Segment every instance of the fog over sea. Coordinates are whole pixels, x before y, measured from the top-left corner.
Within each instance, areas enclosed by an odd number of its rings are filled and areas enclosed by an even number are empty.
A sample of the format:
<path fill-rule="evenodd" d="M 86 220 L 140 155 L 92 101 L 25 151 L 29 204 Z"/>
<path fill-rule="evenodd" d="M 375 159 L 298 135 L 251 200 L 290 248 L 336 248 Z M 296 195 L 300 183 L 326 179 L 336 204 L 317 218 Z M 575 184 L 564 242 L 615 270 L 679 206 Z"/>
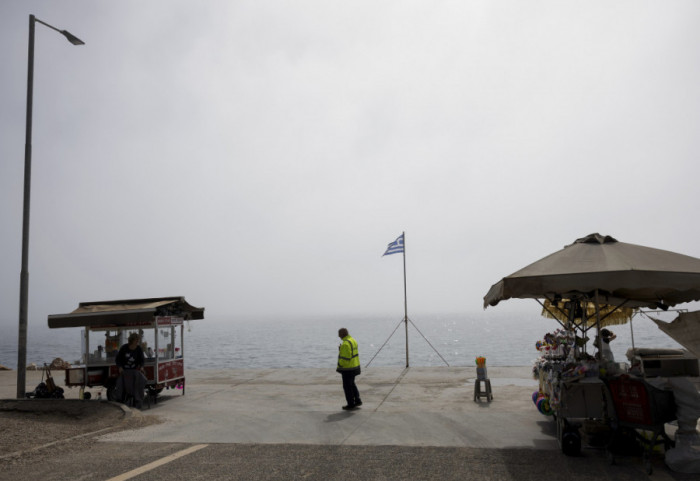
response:
<path fill-rule="evenodd" d="M 405 366 L 405 332 L 402 313 L 395 316 L 349 316 L 289 318 L 249 318 L 231 319 L 214 317 L 185 323 L 185 355 L 186 369 L 252 368 L 334 368 L 337 360 L 338 328 L 345 326 L 358 341 L 363 368 L 376 355 L 370 366 Z M 489 366 L 528 366 L 539 356 L 534 344 L 546 334 L 558 328 L 558 322 L 540 316 L 538 306 L 534 304 L 533 313 L 524 315 L 491 308 L 487 311 L 468 314 L 409 315 L 409 361 L 411 366 L 445 366 L 441 356 L 452 366 L 475 366 L 474 357 L 485 356 Z M 57 358 L 73 363 L 80 358 L 80 328 L 49 329 L 44 321 L 30 326 L 28 335 L 27 362 L 40 366 Z M 644 316 L 636 315 L 632 322 L 635 347 L 681 347 Z M 0 343 L 0 364 L 13 369 L 17 367 L 17 329 L 6 328 Z M 629 324 L 609 327 L 617 334 L 617 339 L 611 344 L 617 361 L 626 361 L 625 352 L 632 344 L 632 335 Z M 676 313 L 664 313 L 658 316 L 668 322 L 675 318 Z"/>

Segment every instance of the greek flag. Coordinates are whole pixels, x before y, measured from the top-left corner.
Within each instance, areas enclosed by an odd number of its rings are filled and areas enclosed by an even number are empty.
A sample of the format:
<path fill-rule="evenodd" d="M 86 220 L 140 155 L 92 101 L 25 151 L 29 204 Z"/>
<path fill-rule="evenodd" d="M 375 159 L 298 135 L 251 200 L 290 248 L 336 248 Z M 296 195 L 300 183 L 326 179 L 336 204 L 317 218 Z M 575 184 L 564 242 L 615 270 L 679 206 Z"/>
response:
<path fill-rule="evenodd" d="M 402 234 L 393 242 L 388 244 L 387 249 L 383 255 L 384 256 L 399 253 L 404 253 L 404 234 Z"/>

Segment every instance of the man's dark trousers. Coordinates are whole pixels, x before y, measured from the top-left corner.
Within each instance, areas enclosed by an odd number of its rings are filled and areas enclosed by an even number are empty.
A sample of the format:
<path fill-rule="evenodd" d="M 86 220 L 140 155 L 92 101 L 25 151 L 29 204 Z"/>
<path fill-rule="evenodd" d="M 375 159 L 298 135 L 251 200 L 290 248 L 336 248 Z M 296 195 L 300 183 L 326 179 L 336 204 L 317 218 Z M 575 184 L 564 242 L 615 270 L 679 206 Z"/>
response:
<path fill-rule="evenodd" d="M 355 383 L 355 378 L 357 374 L 355 371 L 341 371 L 344 392 L 348 406 L 352 407 L 361 402 L 360 395 Z"/>

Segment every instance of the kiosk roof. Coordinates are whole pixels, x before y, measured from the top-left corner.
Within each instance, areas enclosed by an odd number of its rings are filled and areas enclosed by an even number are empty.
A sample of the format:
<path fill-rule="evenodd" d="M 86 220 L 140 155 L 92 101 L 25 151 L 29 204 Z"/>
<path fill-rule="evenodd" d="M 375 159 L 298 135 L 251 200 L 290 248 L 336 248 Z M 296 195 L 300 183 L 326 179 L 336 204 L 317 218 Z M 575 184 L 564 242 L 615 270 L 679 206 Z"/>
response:
<path fill-rule="evenodd" d="M 140 299 L 104 301 L 92 302 L 81 302 L 77 309 L 67 314 L 56 314 L 48 316 L 48 328 L 60 328 L 94 326 L 106 325 L 123 326 L 137 323 L 152 322 L 156 316 L 168 316 L 181 317 L 186 320 L 204 319 L 204 308 L 195 307 L 186 302 L 184 297 L 171 297 Z"/>

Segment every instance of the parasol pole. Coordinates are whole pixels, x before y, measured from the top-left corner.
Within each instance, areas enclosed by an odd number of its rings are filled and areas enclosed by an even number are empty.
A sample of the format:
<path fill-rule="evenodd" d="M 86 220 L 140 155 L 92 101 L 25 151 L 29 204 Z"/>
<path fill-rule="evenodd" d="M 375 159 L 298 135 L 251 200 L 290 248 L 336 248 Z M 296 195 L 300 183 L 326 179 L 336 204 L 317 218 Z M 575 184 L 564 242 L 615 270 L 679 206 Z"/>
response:
<path fill-rule="evenodd" d="M 596 287 L 595 294 L 595 300 L 596 322 L 596 328 L 598 343 L 598 351 L 600 359 L 599 358 L 599 363 L 603 361 L 602 352 L 602 344 L 603 342 L 600 333 L 600 326 L 601 318 L 600 320 L 599 297 L 599 292 Z"/>
<path fill-rule="evenodd" d="M 633 320 L 634 316 L 633 315 L 630 319 L 630 325 L 631 337 L 632 349 L 634 353 L 635 351 L 635 344 L 634 337 L 633 324 Z"/>
<path fill-rule="evenodd" d="M 403 261 L 404 283 L 404 304 L 405 312 L 404 321 L 405 325 L 406 347 L 406 368 L 410 367 L 409 366 L 409 355 L 408 332 L 408 326 L 407 303 L 407 291 L 406 268 L 406 243 L 405 232 L 406 231 L 402 232 L 403 240 Z"/>

